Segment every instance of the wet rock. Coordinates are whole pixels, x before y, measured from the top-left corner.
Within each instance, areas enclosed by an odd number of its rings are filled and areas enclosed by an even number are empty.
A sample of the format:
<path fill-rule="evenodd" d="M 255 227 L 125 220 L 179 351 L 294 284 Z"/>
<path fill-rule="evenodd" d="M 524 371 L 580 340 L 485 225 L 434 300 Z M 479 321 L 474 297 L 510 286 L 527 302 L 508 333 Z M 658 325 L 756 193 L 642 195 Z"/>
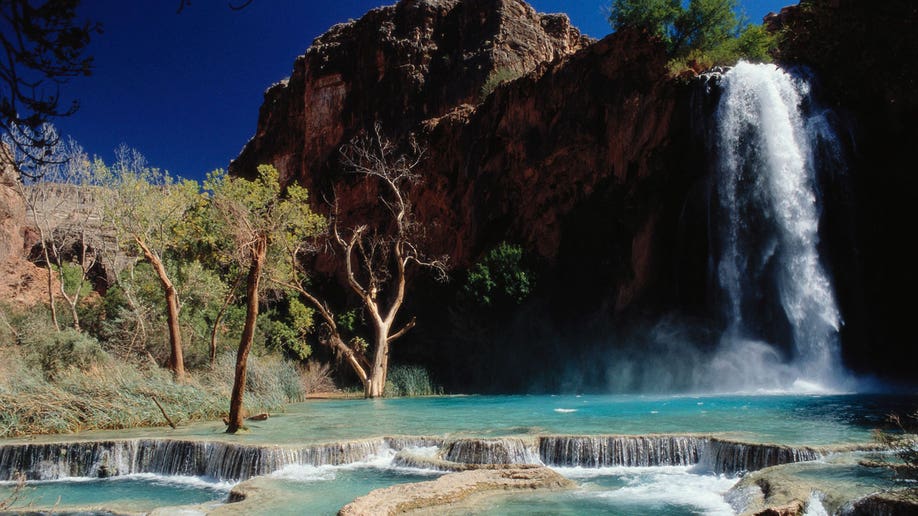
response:
<path fill-rule="evenodd" d="M 540 467 L 492 470 L 482 470 L 468 471 L 447 474 L 433 481 L 397 485 L 392 487 L 376 490 L 351 502 L 339 511 L 339 515 L 376 515 L 397 514 L 412 510 L 425 509 L 461 502 L 474 495 L 516 490 L 531 491 L 537 489 L 565 489 L 574 487 L 574 483 L 548 468 Z"/>

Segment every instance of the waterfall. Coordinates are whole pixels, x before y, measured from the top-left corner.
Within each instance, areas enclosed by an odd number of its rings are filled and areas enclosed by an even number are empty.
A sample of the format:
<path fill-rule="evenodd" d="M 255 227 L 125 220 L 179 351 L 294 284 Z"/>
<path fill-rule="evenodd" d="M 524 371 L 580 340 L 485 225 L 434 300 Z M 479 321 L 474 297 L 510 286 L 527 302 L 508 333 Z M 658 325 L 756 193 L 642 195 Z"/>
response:
<path fill-rule="evenodd" d="M 529 438 L 456 439 L 448 441 L 431 437 L 387 437 L 292 447 L 269 445 L 241 445 L 228 442 L 162 439 L 138 439 L 59 443 L 0 444 L 0 481 L 8 481 L 23 473 L 28 480 L 51 480 L 82 477 L 106 477 L 142 473 L 206 477 L 217 480 L 237 481 L 271 473 L 292 464 L 320 466 L 352 464 L 397 451 L 392 461 L 395 466 L 447 471 L 482 469 L 511 464 L 543 464 L 548 466 L 597 468 L 614 466 L 633 467 L 698 465 L 704 471 L 733 474 L 780 464 L 818 459 L 823 454 L 814 448 L 737 442 L 707 436 L 685 435 L 660 435 L 638 436 L 597 435 L 593 436 L 541 436 Z"/>
<path fill-rule="evenodd" d="M 821 208 L 817 174 L 821 156 L 837 155 L 836 140 L 823 113 L 813 108 L 809 82 L 775 66 L 741 62 L 720 77 L 721 96 L 716 113 L 716 204 L 713 209 L 717 248 L 713 274 L 723 294 L 722 305 L 727 327 L 718 364 L 721 373 L 745 378 L 744 387 L 787 388 L 838 388 L 841 375 L 838 336 L 841 320 L 830 279 L 820 260 L 818 228 Z M 774 345 L 789 348 L 792 360 L 788 366 Z"/>
<path fill-rule="evenodd" d="M 699 450 L 707 439 L 689 436 L 552 436 L 540 438 L 539 449 L 543 463 L 550 466 L 579 467 L 595 468 L 615 466 L 636 467 L 663 466 L 677 465 L 682 466 L 693 465 L 698 462 Z"/>
<path fill-rule="evenodd" d="M 539 464 L 539 456 L 534 449 L 534 445 L 518 438 L 497 438 L 495 439 L 461 439 L 453 441 L 447 444 L 444 456 L 445 461 L 470 464 Z"/>
<path fill-rule="evenodd" d="M 226 442 L 161 439 L 143 439 L 41 444 L 37 443 L 0 445 L 0 480 L 10 480 L 19 472 L 30 480 L 49 480 L 74 477 L 104 477 L 140 473 L 153 473 L 167 475 L 201 476 L 218 480 L 243 480 L 254 476 L 268 474 L 291 464 L 320 465 L 341 465 L 363 461 L 387 451 L 410 447 L 441 445 L 443 440 L 420 437 L 416 438 L 379 438 L 295 447 L 240 445 Z"/>
<path fill-rule="evenodd" d="M 822 454 L 814 448 L 737 442 L 712 437 L 683 435 L 655 435 L 651 436 L 545 436 L 539 438 L 539 449 L 542 462 L 549 466 L 596 468 L 606 467 L 697 466 L 699 470 L 719 474 L 736 474 L 781 464 L 817 460 Z"/>

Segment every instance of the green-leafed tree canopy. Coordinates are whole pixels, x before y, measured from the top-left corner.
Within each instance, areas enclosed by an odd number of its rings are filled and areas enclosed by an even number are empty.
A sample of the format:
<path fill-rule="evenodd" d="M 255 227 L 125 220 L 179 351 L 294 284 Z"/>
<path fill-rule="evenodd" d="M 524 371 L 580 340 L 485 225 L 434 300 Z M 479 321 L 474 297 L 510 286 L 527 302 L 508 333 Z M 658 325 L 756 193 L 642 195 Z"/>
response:
<path fill-rule="evenodd" d="M 709 65 L 733 63 L 739 59 L 758 61 L 770 61 L 769 52 L 775 44 L 775 38 L 762 25 L 748 24 L 738 13 L 737 0 L 691 0 L 684 7 L 680 0 L 612 0 L 609 21 L 614 30 L 633 28 L 645 31 L 664 40 L 669 56 L 675 60 L 693 60 Z"/>

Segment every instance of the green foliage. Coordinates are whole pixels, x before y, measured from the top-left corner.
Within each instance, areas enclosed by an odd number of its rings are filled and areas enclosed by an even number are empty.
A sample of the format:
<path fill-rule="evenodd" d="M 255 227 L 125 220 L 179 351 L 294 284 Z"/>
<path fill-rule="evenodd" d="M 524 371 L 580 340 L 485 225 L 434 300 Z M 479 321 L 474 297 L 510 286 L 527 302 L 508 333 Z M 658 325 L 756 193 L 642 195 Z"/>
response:
<path fill-rule="evenodd" d="M 500 68 L 492 71 L 486 81 L 483 85 L 480 92 L 480 99 L 485 99 L 502 83 L 512 81 L 522 76 L 522 72 L 517 71 L 509 68 Z"/>
<path fill-rule="evenodd" d="M 484 306 L 521 303 L 531 292 L 533 279 L 531 272 L 523 265 L 523 252 L 521 247 L 503 242 L 489 252 L 469 269 L 466 282 L 463 288 L 463 293 L 472 300 Z"/>
<path fill-rule="evenodd" d="M 147 166 L 144 158 L 135 151 L 121 147 L 118 152 L 118 161 L 106 173 L 98 171 L 112 189 L 111 194 L 103 197 L 106 219 L 113 223 L 120 245 L 127 251 L 142 255 L 138 246 L 144 245 L 161 257 L 168 251 L 179 248 L 184 242 L 196 237 L 192 232 L 195 226 L 190 215 L 203 200 L 199 184 L 194 180 L 175 178 L 165 171 Z M 103 169 L 105 165 L 98 165 L 99 170 Z"/>
<path fill-rule="evenodd" d="M 55 267 L 63 284 L 65 291 L 73 293 L 78 291 L 82 296 L 92 291 L 92 284 L 84 278 L 83 270 L 80 265 L 73 263 L 63 262 L 60 269 Z"/>
<path fill-rule="evenodd" d="M 385 395 L 388 397 L 410 397 L 440 395 L 443 393 L 443 389 L 435 384 L 431 379 L 426 369 L 418 366 L 410 366 L 398 365 L 391 368 L 388 374 L 385 389 Z"/>
<path fill-rule="evenodd" d="M 0 403 L 4 408 L 0 413 L 0 438 L 22 435 L 71 432 L 93 429 L 109 429 L 165 425 L 165 421 L 150 396 L 156 396 L 172 419 L 179 424 L 197 420 L 218 419 L 224 415 L 233 380 L 234 358 L 232 353 L 221 354 L 215 368 L 202 373 L 188 375 L 185 382 L 176 383 L 170 372 L 145 362 L 138 364 L 105 353 L 94 339 L 71 329 L 58 332 L 51 330 L 48 314 L 41 310 L 18 312 L 10 310 L 0 314 L 0 324 L 6 324 L 10 333 L 17 336 L 17 344 L 0 345 Z M 251 357 L 246 406 L 253 412 L 281 410 L 285 404 L 303 399 L 304 393 L 301 380 L 295 365 L 276 355 Z"/>
<path fill-rule="evenodd" d="M 615 32 L 625 28 L 634 28 L 644 30 L 670 43 L 675 21 L 682 12 L 681 2 L 677 0 L 613 0 L 610 10 L 609 22 Z"/>
<path fill-rule="evenodd" d="M 770 61 L 770 52 L 776 47 L 776 38 L 761 25 L 747 24 L 737 14 L 737 0 L 690 0 L 686 7 L 677 0 L 613 0 L 610 11 L 609 21 L 614 30 L 633 28 L 644 30 L 660 38 L 666 45 L 668 54 L 673 61 L 669 66 L 672 71 L 677 72 L 689 67 L 690 63 L 705 66 L 732 64 L 741 59 L 753 61 Z"/>
<path fill-rule="evenodd" d="M 285 353 L 299 360 L 304 360 L 311 355 L 312 350 L 306 339 L 312 327 L 312 321 L 313 311 L 301 303 L 298 299 L 291 297 L 288 301 L 286 313 L 282 313 L 275 308 L 259 314 L 258 325 L 258 330 L 264 337 L 264 345 L 267 350 Z"/>
<path fill-rule="evenodd" d="M 62 372 L 69 368 L 75 368 L 82 371 L 86 371 L 92 367 L 105 365 L 110 359 L 97 340 L 83 333 L 69 328 L 61 331 L 56 331 L 51 328 L 43 329 L 32 327 L 21 336 L 21 343 L 29 349 L 28 362 L 38 368 L 49 378 L 56 377 Z"/>
<path fill-rule="evenodd" d="M 362 310 L 358 309 L 352 309 L 338 315 L 336 322 L 339 328 L 350 333 L 356 332 L 363 323 Z"/>

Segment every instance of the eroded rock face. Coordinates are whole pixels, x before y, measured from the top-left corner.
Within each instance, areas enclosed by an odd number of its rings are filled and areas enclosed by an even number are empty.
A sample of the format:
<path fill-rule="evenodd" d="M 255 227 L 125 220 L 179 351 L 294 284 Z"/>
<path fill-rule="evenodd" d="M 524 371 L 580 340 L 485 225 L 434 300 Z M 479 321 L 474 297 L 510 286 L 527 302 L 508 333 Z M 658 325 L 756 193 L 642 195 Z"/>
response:
<path fill-rule="evenodd" d="M 539 286 L 560 321 L 572 315 L 621 313 L 643 302 L 666 303 L 685 289 L 674 276 L 678 268 L 672 262 L 702 264 L 686 277 L 703 278 L 707 252 L 704 238 L 686 237 L 692 256 L 679 246 L 680 223 L 688 195 L 697 195 L 705 173 L 701 151 L 692 151 L 690 95 L 693 88 L 669 79 L 664 48 L 640 34 L 624 31 L 590 44 L 561 16 L 540 15 L 518 0 L 456 0 L 437 2 L 408 2 L 372 11 L 358 21 L 334 27 L 297 60 L 292 78 L 268 90 L 255 137 L 231 166 L 231 173 L 247 176 L 258 163 L 273 163 L 286 179 L 296 179 L 310 190 L 315 210 L 326 213 L 333 190 L 343 220 L 359 220 L 379 209 L 374 184 L 343 173 L 338 149 L 358 131 L 378 120 L 394 139 L 414 132 L 427 149 L 420 173 L 424 181 L 411 192 L 417 216 L 427 230 L 427 248 L 431 255 L 449 255 L 459 284 L 466 267 L 503 240 L 522 245 L 527 255 L 545 267 Z M 443 335 L 428 335 L 436 347 L 418 343 L 417 348 L 434 349 L 445 356 L 423 359 L 430 364 L 451 364 L 458 382 L 472 379 L 449 355 L 473 356 L 466 344 L 445 342 Z M 450 331 L 441 313 L 422 314 L 423 307 L 442 306 L 446 295 L 440 292 L 425 300 L 409 291 L 409 310 L 428 325 Z M 529 73 L 480 99 L 481 88 L 493 71 L 505 68 Z M 313 266 L 322 276 L 340 274 L 334 257 L 320 257 Z M 492 389 L 519 389 L 528 372 L 515 366 L 518 376 Z M 412 353 L 412 334 L 398 352 Z M 703 217 L 689 223 L 704 232 L 705 223 Z M 488 387 L 463 383 L 462 389 Z M 545 340 L 536 335 L 527 342 Z M 703 301 L 704 291 L 693 294 Z"/>
<path fill-rule="evenodd" d="M 16 189 L 16 178 L 15 171 L 10 164 L 4 166 L 0 162 L 0 263 L 4 263 L 13 256 L 21 254 L 23 246 L 23 240 L 22 229 L 25 225 L 25 205 L 22 197 Z"/>
<path fill-rule="evenodd" d="M 588 45 L 589 40 L 572 27 L 566 15 L 540 15 L 522 0 L 403 0 L 396 5 L 374 9 L 357 21 L 336 25 L 314 41 L 305 54 L 296 60 L 292 76 L 267 90 L 255 135 L 229 169 L 236 175 L 251 175 L 259 163 L 274 163 L 285 179 L 296 178 L 311 188 L 337 166 L 338 148 L 360 130 L 379 120 L 389 132 L 403 133 L 416 127 L 422 120 L 439 117 L 461 104 L 476 102 L 487 79 L 496 71 L 509 70 L 521 75 L 542 63 L 565 56 Z"/>
<path fill-rule="evenodd" d="M 29 232 L 26 215 L 26 206 L 17 184 L 18 182 L 15 169 L 10 165 L 0 166 L 0 298 L 14 305 L 30 306 L 47 298 L 47 271 L 36 266 L 27 260 L 27 237 Z"/>
<path fill-rule="evenodd" d="M 274 163 L 286 178 L 294 178 L 311 190 L 318 211 L 326 211 L 322 198 L 335 181 L 336 195 L 343 216 L 371 210 L 376 201 L 372 186 L 341 175 L 338 150 L 355 132 L 378 119 L 395 138 L 415 131 L 428 150 L 422 166 L 423 184 L 413 192 L 418 217 L 427 227 L 431 254 L 447 254 L 460 269 L 501 240 L 515 241 L 552 263 L 589 260 L 602 253 L 596 277 L 581 279 L 615 290 L 615 309 L 626 307 L 658 279 L 656 264 L 660 257 L 660 226 L 670 225 L 679 207 L 665 201 L 701 174 L 670 170 L 668 180 L 660 175 L 669 166 L 674 117 L 682 130 L 686 119 L 677 115 L 677 88 L 666 78 L 664 53 L 640 34 L 621 33 L 591 45 L 560 15 L 541 15 L 519 0 L 409 1 L 371 11 L 359 21 L 338 25 L 316 40 L 304 56 L 297 60 L 292 78 L 268 90 L 256 135 L 230 167 L 233 174 L 248 175 L 257 163 Z M 481 88 L 493 71 L 506 69 L 530 74 L 503 86 L 478 105 Z M 335 264 L 319 261 L 318 269 L 331 273 Z"/>

